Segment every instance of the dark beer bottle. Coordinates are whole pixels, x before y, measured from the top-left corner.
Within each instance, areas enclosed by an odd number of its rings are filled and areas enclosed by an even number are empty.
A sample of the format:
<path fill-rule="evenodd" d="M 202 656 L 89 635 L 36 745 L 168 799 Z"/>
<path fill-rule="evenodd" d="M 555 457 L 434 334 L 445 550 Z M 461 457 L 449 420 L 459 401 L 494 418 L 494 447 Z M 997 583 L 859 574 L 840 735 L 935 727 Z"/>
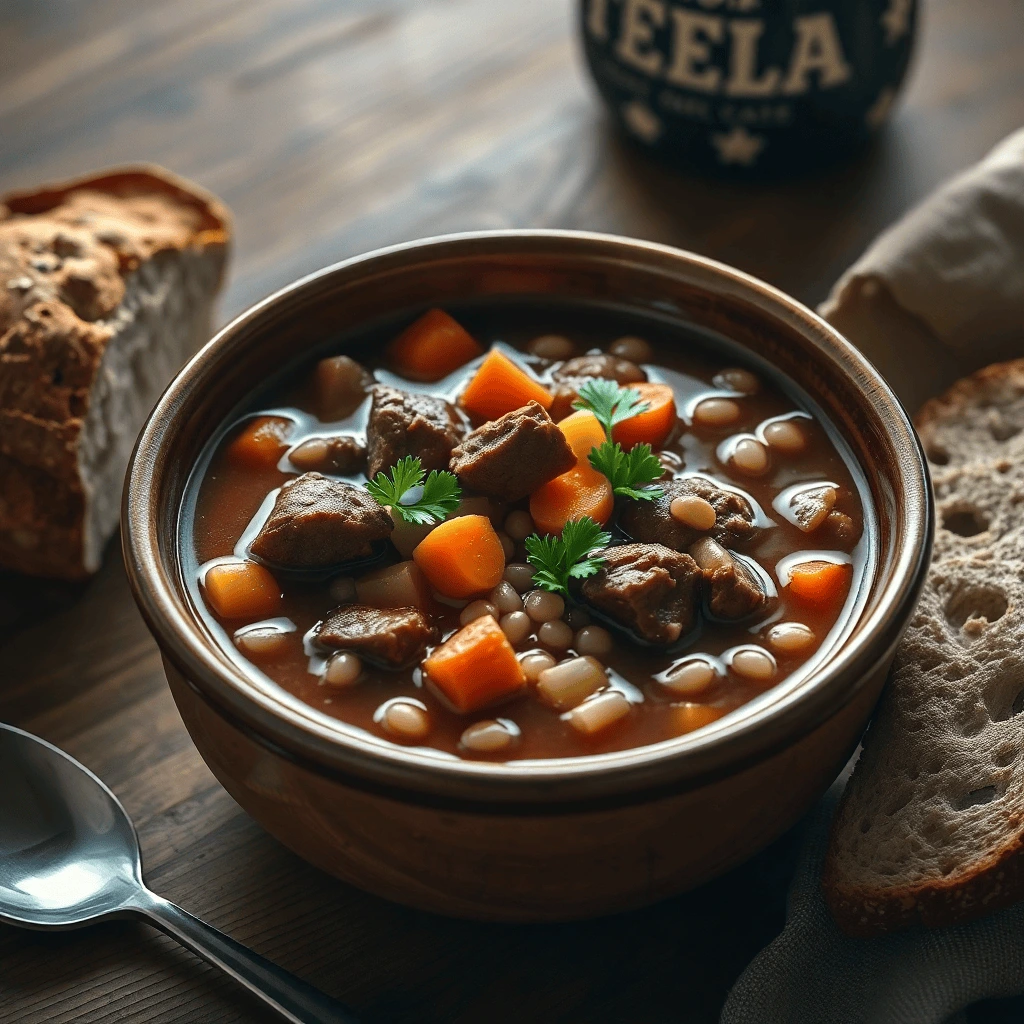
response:
<path fill-rule="evenodd" d="M 581 23 L 587 63 L 615 118 L 632 138 L 672 159 L 714 172 L 757 176 L 798 171 L 832 161 L 859 148 L 885 122 L 907 69 L 916 28 L 916 0 L 581 0 Z"/>

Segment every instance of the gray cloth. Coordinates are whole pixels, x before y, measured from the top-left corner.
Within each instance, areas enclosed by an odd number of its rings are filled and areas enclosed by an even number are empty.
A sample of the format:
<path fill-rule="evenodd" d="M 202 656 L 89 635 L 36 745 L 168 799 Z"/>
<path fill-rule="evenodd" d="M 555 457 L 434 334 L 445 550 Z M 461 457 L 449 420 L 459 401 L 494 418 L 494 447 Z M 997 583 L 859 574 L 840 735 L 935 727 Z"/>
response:
<path fill-rule="evenodd" d="M 848 938 L 834 924 L 821 893 L 820 877 L 828 840 L 828 829 L 844 782 L 841 778 L 807 819 L 803 846 L 789 894 L 785 930 L 752 961 L 731 992 L 720 1018 L 723 1024 L 961 1024 L 961 1010 L 980 999 L 1024 993 L 1024 905 L 1019 904 L 965 925 L 934 930 L 916 929 L 870 940 Z"/>
<path fill-rule="evenodd" d="M 876 363 L 911 410 L 958 377 L 996 359 L 1024 355 L 1024 130 L 998 145 L 980 164 L 947 183 L 878 239 L 836 285 L 820 312 Z M 964 925 L 936 930 L 917 929 L 869 940 L 852 939 L 842 934 L 831 919 L 821 892 L 820 877 L 828 841 L 828 828 L 847 773 L 807 819 L 805 844 L 790 892 L 786 928 L 749 966 L 733 989 L 722 1014 L 722 1024 L 951 1024 L 964 1021 L 963 1010 L 979 1000 L 1024 993 L 1024 903 Z"/>

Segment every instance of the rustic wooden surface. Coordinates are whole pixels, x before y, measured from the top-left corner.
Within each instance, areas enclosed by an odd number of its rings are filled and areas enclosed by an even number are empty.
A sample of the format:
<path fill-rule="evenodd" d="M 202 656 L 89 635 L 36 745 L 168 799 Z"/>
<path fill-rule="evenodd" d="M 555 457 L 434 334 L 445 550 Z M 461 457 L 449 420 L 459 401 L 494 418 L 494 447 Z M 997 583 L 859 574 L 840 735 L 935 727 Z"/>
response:
<path fill-rule="evenodd" d="M 237 252 L 221 311 L 225 318 L 304 272 L 377 245 L 442 231 L 499 226 L 581 227 L 625 233 L 693 248 L 751 271 L 813 303 L 876 233 L 943 178 L 978 158 L 1004 134 L 1024 123 L 1024 37 L 1019 0 L 931 0 L 906 97 L 883 141 L 856 163 L 811 180 L 761 187 L 718 184 L 674 175 L 631 150 L 611 132 L 580 67 L 570 0 L 162 0 L 5 0 L 0 3 L 0 192 L 126 160 L 151 159 L 196 179 L 222 196 L 237 214 Z M 0 580 L 0 716 L 64 747 L 107 780 L 138 823 L 149 882 L 160 892 L 354 1006 L 366 1021 L 714 1021 L 732 980 L 782 925 L 785 887 L 795 844 L 792 836 L 717 883 L 646 911 L 582 925 L 540 928 L 473 925 L 417 913 L 365 896 L 306 867 L 253 824 L 218 786 L 188 740 L 166 689 L 156 651 L 129 597 L 115 544 L 100 575 L 85 589 Z M 143 926 L 128 923 L 51 936 L 0 927 L 0 1020 L 15 1022 L 264 1021 L 270 1017 L 195 959 Z M 1006 1003 L 972 1011 L 975 1022 L 1020 1019 Z"/>

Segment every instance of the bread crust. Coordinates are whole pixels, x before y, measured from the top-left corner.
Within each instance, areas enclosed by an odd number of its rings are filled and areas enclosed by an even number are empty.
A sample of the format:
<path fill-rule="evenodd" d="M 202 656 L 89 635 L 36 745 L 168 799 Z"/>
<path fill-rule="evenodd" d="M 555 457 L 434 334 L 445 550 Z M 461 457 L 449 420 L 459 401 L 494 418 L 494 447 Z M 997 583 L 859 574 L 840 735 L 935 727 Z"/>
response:
<path fill-rule="evenodd" d="M 215 290 L 222 282 L 230 235 L 230 217 L 224 205 L 210 193 L 159 167 L 132 164 L 29 191 L 12 192 L 0 198 L 0 567 L 40 575 L 76 580 L 89 574 L 83 558 L 83 518 L 87 499 L 79 467 L 79 447 L 93 389 L 106 349 L 118 330 L 126 292 L 138 270 L 155 261 L 188 257 L 204 259 L 214 270 Z"/>
<path fill-rule="evenodd" d="M 844 885 L 838 876 L 832 850 L 832 843 L 842 818 L 846 797 L 845 791 L 833 823 L 829 850 L 823 870 L 822 885 L 831 914 L 844 933 L 857 938 L 869 938 L 918 925 L 931 928 L 945 927 L 975 919 L 1024 899 L 1024 829 L 995 851 L 973 863 L 968 871 L 914 885 L 894 887 L 881 898 L 875 891 Z"/>
<path fill-rule="evenodd" d="M 961 419 L 969 409 L 975 407 L 994 391 L 1004 391 L 1007 387 L 1024 394 L 1024 357 L 987 366 L 957 381 L 942 394 L 925 402 L 914 418 L 914 424 L 926 448 L 934 436 L 937 425 Z"/>
<path fill-rule="evenodd" d="M 961 863 L 942 877 L 927 877 L 918 882 L 883 887 L 858 885 L 845 876 L 840 864 L 840 845 L 859 824 L 853 799 L 859 783 L 871 778 L 873 743 L 893 742 L 893 735 L 884 735 L 883 720 L 889 715 L 889 725 L 903 721 L 892 693 L 887 690 L 864 739 L 864 752 L 843 795 L 831 827 L 829 847 L 822 874 L 822 885 L 828 907 L 840 928 L 850 936 L 866 938 L 915 926 L 944 927 L 973 919 L 1024 899 L 1024 810 L 1011 807 L 1004 819 L 1008 836 Z M 914 420 L 926 451 L 937 464 L 936 483 L 971 471 L 990 472 L 997 478 L 1010 464 L 1000 446 L 1001 435 L 995 430 L 988 437 L 988 447 L 983 456 L 976 451 L 967 458 L 963 452 L 949 452 L 944 445 L 951 429 L 987 431 L 1000 422 L 1007 405 L 1024 397 L 1024 358 L 989 366 L 953 384 L 945 393 L 926 402 Z M 976 538 L 951 535 L 947 546 L 938 543 L 928 586 L 945 574 L 964 572 L 965 565 L 994 578 L 997 564 L 1005 569 L 998 536 L 985 533 Z M 903 649 L 907 664 L 921 656 L 904 638 Z M 983 620 L 974 620 L 975 637 L 990 626 Z M 899 685 L 899 651 L 895 674 L 888 686 Z M 956 654 L 949 651 L 947 664 L 951 664 Z M 1018 433 L 1016 422 L 1007 440 Z"/>

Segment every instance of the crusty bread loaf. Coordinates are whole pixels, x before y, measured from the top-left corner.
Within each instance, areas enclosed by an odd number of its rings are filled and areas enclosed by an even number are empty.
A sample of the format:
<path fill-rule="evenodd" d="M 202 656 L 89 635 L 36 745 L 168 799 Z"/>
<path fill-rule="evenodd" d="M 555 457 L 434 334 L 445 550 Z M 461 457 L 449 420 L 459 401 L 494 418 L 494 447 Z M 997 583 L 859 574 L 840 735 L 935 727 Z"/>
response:
<path fill-rule="evenodd" d="M 0 567 L 51 577 L 79 579 L 98 569 L 103 547 L 117 522 L 123 476 L 135 438 L 155 400 L 184 360 L 209 336 L 213 300 L 222 280 L 229 236 L 228 212 L 214 196 L 156 167 L 117 169 L 36 191 L 11 194 L 0 199 Z"/>
<path fill-rule="evenodd" d="M 961 381 L 922 408 L 916 423 L 931 464 L 937 509 L 936 552 L 920 604 L 899 647 L 888 685 L 865 737 L 862 753 L 835 818 L 823 879 L 827 900 L 838 923 L 850 934 L 867 936 L 919 923 L 937 927 L 974 917 L 1024 897 L 1024 386 L 1024 360 L 991 366 Z"/>

